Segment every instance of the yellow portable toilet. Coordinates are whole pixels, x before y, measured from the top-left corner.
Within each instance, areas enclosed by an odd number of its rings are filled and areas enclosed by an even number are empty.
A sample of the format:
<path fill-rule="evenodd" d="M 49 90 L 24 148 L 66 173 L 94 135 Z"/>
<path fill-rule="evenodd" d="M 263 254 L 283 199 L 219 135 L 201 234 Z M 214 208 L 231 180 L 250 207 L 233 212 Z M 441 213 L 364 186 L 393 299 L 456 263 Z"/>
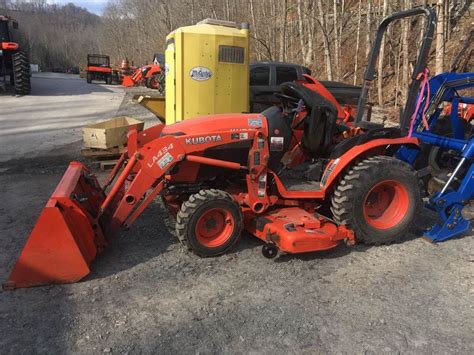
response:
<path fill-rule="evenodd" d="M 165 57 L 166 61 L 165 69 L 166 75 L 166 124 L 170 124 L 193 117 L 210 114 L 236 112 L 247 112 L 249 108 L 249 28 L 248 24 L 243 24 L 239 27 L 235 22 L 207 19 L 195 25 L 179 28 L 167 36 Z"/>

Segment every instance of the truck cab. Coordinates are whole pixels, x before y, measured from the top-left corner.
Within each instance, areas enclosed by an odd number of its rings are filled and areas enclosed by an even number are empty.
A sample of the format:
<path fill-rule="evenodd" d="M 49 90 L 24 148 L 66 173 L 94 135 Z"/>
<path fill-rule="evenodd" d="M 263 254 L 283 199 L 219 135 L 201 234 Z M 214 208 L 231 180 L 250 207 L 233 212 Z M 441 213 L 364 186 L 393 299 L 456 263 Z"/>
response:
<path fill-rule="evenodd" d="M 303 79 L 303 74 L 311 74 L 310 69 L 300 65 L 282 62 L 258 61 L 250 64 L 250 112 L 261 112 L 273 105 L 279 103 L 279 100 L 273 94 L 280 91 L 280 84 Z"/>
<path fill-rule="evenodd" d="M 274 94 L 280 91 L 280 84 L 287 82 L 291 82 L 297 80 L 303 80 L 303 74 L 311 75 L 311 69 L 297 64 L 283 62 L 259 61 L 250 64 L 250 112 L 256 113 L 262 111 L 280 102 Z M 361 92 L 361 87 L 340 82 L 332 81 L 319 81 L 334 97 L 341 105 L 347 105 L 356 106 Z"/>

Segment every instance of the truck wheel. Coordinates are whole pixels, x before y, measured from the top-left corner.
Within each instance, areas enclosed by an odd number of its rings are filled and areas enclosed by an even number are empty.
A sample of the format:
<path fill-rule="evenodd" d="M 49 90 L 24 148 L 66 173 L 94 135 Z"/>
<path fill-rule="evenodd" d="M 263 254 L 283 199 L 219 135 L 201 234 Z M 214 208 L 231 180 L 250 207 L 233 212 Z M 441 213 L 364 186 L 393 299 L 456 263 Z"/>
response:
<path fill-rule="evenodd" d="M 209 190 L 202 190 L 198 193 L 191 195 L 188 201 L 183 203 L 177 215 L 176 222 L 176 232 L 180 241 L 196 254 L 202 257 L 209 257 L 221 255 L 230 250 L 238 241 L 242 231 L 243 225 L 243 217 L 239 204 L 227 193 L 220 190 L 211 189 Z"/>
<path fill-rule="evenodd" d="M 421 200 L 419 183 L 414 169 L 409 165 L 393 157 L 381 156 L 375 156 L 362 161 L 350 169 L 340 182 L 333 194 L 331 208 L 335 221 L 346 226 L 354 231 L 357 240 L 366 244 L 373 245 L 389 244 L 398 241 L 410 232 L 417 214 L 421 207 Z"/>
<path fill-rule="evenodd" d="M 24 52 L 20 51 L 12 54 L 13 76 L 14 85 L 16 94 L 21 95 L 26 95 L 30 94 L 31 88 L 30 68 L 29 61 L 27 56 Z"/>
<path fill-rule="evenodd" d="M 92 75 L 91 73 L 87 73 L 86 75 L 86 79 L 87 83 L 90 83 L 88 84 L 92 83 Z"/>

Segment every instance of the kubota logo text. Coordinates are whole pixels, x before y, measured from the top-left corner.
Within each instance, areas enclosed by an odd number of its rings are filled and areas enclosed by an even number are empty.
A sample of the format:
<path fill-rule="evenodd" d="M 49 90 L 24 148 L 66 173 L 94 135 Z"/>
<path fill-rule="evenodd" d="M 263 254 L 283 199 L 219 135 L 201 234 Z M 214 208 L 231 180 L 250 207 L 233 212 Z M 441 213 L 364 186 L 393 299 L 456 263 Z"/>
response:
<path fill-rule="evenodd" d="M 188 145 L 202 144 L 216 142 L 220 142 L 222 141 L 222 137 L 219 135 L 211 135 L 209 136 L 203 136 L 199 137 L 187 138 L 185 140 L 185 144 Z"/>

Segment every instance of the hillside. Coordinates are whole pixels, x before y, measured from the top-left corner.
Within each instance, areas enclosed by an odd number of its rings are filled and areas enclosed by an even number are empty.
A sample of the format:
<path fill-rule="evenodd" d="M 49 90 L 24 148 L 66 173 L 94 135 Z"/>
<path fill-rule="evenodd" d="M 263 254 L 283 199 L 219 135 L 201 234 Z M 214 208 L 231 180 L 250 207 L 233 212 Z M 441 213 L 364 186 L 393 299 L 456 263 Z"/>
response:
<path fill-rule="evenodd" d="M 31 3 L 20 1 L 8 2 L 9 12 L 20 21 L 23 35 L 27 41 L 32 60 L 46 70 L 84 65 L 86 54 L 96 52 L 110 55 L 113 63 L 119 64 L 125 57 L 137 65 L 149 63 L 155 53 L 164 51 L 166 35 L 177 27 L 193 24 L 205 18 L 215 18 L 239 22 L 249 22 L 251 30 L 251 60 L 277 60 L 299 63 L 309 67 L 318 78 L 361 84 L 367 56 L 377 25 L 384 16 L 398 10 L 428 3 L 420 0 L 336 0 L 332 1 L 292 0 L 179 0 L 166 2 L 154 0 L 109 0 L 101 17 L 70 4 L 64 6 L 52 5 L 42 1 Z M 372 100 L 382 106 L 391 107 L 395 113 L 404 102 L 410 73 L 421 41 L 424 22 L 421 17 L 390 28 L 383 46 L 380 76 L 382 78 L 372 92 Z M 430 66 L 432 72 L 446 70 L 462 46 L 463 40 L 473 26 L 472 0 L 437 0 L 434 4 L 442 21 L 438 21 L 438 32 L 432 46 Z"/>

